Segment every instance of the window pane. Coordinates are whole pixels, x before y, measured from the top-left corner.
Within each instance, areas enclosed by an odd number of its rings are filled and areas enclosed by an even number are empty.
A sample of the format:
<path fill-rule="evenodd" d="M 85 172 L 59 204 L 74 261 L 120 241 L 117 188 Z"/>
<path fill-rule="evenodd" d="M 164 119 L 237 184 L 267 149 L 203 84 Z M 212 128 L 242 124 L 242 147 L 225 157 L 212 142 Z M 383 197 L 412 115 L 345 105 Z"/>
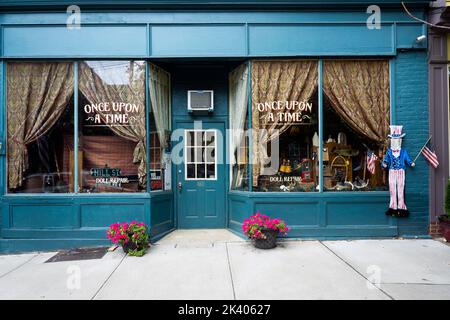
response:
<path fill-rule="evenodd" d="M 317 61 L 303 60 L 292 60 L 290 61 L 256 61 L 252 63 L 252 83 L 252 126 L 253 130 L 252 143 L 252 179 L 254 191 L 299 192 L 312 192 L 317 190 L 318 182 L 318 159 L 317 155 L 318 117 L 318 102 L 317 89 L 318 65 Z"/>
<path fill-rule="evenodd" d="M 186 135 L 187 142 L 186 143 L 187 146 L 194 146 L 195 144 L 195 132 L 193 131 L 188 131 Z"/>
<path fill-rule="evenodd" d="M 206 146 L 211 146 L 212 148 L 215 144 L 215 137 L 214 132 L 210 131 L 207 131 L 206 134 Z"/>
<path fill-rule="evenodd" d="M 200 147 L 196 147 L 195 150 L 195 160 L 198 164 L 199 163 L 205 162 L 204 156 L 204 152 L 205 148 Z"/>
<path fill-rule="evenodd" d="M 170 75 L 160 68 L 153 64 L 148 64 L 149 73 L 148 75 L 149 79 L 150 115 L 150 131 L 153 138 L 150 143 L 150 164 L 154 163 L 160 170 L 159 178 L 151 180 L 150 190 L 171 190 L 171 174 L 170 151 Z M 193 136 L 188 137 L 189 145 L 194 145 Z M 193 161 L 193 154 L 191 154 L 189 159 Z"/>
<path fill-rule="evenodd" d="M 387 137 L 389 132 L 390 112 L 389 79 L 389 62 L 385 60 L 325 60 L 323 71 L 323 89 L 324 105 L 323 109 L 324 137 L 323 151 L 324 173 L 324 191 L 355 191 L 388 190 L 386 171 L 381 169 L 380 162 L 388 144 Z"/>
<path fill-rule="evenodd" d="M 80 168 L 82 175 L 80 186 L 80 192 L 141 192 L 146 191 L 147 184 L 146 141 L 145 81 L 145 63 L 141 61 L 85 61 L 79 63 L 79 150 L 78 154 L 81 164 Z M 151 179 L 160 179 L 159 165 L 154 160 L 151 172 Z M 153 157 L 161 157 L 156 151 Z"/>
<path fill-rule="evenodd" d="M 207 147 L 205 152 L 206 154 L 206 162 L 209 163 L 214 163 L 215 161 L 215 148 L 213 147 Z"/>
<path fill-rule="evenodd" d="M 203 146 L 205 144 L 204 139 L 204 132 L 202 131 L 197 131 L 195 132 L 196 138 L 195 136 L 196 145 L 199 146 Z"/>
<path fill-rule="evenodd" d="M 73 136 L 74 126 L 73 97 L 74 83 L 73 62 L 9 62 L 7 66 L 7 133 L 8 173 L 8 192 L 15 193 L 58 193 L 73 192 L 74 165 L 73 160 Z"/>
<path fill-rule="evenodd" d="M 195 171 L 195 164 L 188 164 L 187 167 L 187 178 L 194 179 L 196 178 Z"/>
<path fill-rule="evenodd" d="M 205 164 L 203 162 L 202 164 L 198 164 L 196 165 L 197 171 L 197 177 L 195 178 L 200 179 L 204 179 L 206 176 L 205 168 Z"/>
<path fill-rule="evenodd" d="M 213 164 L 207 164 L 207 178 L 210 179 L 215 179 L 215 165 Z"/>
<path fill-rule="evenodd" d="M 229 74 L 229 118 L 231 132 L 230 137 L 230 153 L 231 183 L 230 188 L 233 190 L 249 190 L 249 159 L 248 155 L 249 151 L 248 112 L 248 64 L 242 64 Z"/>
<path fill-rule="evenodd" d="M 195 148 L 191 147 L 187 147 L 185 153 L 186 151 L 186 161 L 187 163 L 191 163 L 195 162 Z"/>

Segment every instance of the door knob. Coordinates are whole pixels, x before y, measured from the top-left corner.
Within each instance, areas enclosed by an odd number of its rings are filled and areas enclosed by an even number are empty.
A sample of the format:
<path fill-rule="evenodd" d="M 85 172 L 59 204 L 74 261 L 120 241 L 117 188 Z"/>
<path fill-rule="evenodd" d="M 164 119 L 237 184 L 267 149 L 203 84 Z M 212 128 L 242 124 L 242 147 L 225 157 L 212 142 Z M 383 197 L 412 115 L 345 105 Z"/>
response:
<path fill-rule="evenodd" d="M 182 183 L 180 182 L 178 182 L 177 187 L 180 192 L 182 189 Z"/>

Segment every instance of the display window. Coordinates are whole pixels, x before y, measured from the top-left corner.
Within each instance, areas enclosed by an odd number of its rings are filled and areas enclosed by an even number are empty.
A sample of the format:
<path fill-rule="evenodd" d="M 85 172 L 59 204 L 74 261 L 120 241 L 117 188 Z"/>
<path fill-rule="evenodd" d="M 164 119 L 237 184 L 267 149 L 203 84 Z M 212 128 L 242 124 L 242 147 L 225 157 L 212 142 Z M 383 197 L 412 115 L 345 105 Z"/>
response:
<path fill-rule="evenodd" d="M 146 127 L 145 61 L 83 61 L 78 64 L 78 78 L 79 98 L 78 111 L 79 116 L 78 159 L 79 163 L 78 170 L 80 174 L 79 192 L 88 193 L 117 192 L 145 192 L 147 184 Z"/>
<path fill-rule="evenodd" d="M 388 189 L 386 173 L 381 169 L 380 160 L 386 149 L 390 118 L 390 73 L 388 60 L 323 60 L 322 65 L 322 92 L 319 92 L 319 61 L 314 60 L 257 60 L 250 63 L 250 85 L 248 85 L 248 65 L 243 65 L 231 72 L 229 77 L 230 97 L 230 127 L 240 129 L 239 134 L 231 135 L 231 190 L 248 190 L 251 180 L 251 191 L 277 192 L 352 191 L 383 191 Z M 319 121 L 322 121 L 322 150 L 320 150 Z M 322 95 L 322 116 L 319 120 L 319 93 Z M 248 150 L 248 131 L 251 131 L 251 150 Z M 322 159 L 323 182 L 320 179 L 320 155 Z M 251 100 L 251 115 L 248 114 L 248 100 Z M 247 127 L 249 116 L 251 120 L 251 130 Z"/>
<path fill-rule="evenodd" d="M 318 151 L 315 143 L 318 136 L 318 98 L 317 94 L 318 82 L 318 62 L 313 60 L 296 60 L 294 61 L 254 61 L 251 65 L 252 128 L 252 179 L 254 191 L 301 192 L 313 192 L 318 190 Z"/>
<path fill-rule="evenodd" d="M 73 166 L 69 164 L 74 151 L 72 146 L 67 143 L 66 137 L 73 138 L 74 126 L 73 118 L 74 110 L 73 94 L 74 90 L 73 62 L 7 62 L 7 185 L 9 193 L 62 193 L 73 192 L 74 178 Z M 67 166 L 63 165 L 67 158 Z"/>
<path fill-rule="evenodd" d="M 380 162 L 387 146 L 387 137 L 389 132 L 390 116 L 389 62 L 385 60 L 325 60 L 323 64 L 323 95 L 324 99 L 323 110 L 323 175 L 324 191 L 374 191 L 388 190 L 386 171 L 381 169 Z"/>

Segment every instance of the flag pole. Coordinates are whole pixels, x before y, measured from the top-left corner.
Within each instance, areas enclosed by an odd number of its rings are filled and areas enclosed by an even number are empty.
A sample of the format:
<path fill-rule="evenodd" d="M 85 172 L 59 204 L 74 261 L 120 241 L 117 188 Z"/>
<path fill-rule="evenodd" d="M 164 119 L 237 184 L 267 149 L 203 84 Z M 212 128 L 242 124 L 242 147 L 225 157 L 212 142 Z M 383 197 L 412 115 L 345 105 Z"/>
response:
<path fill-rule="evenodd" d="M 414 159 L 413 162 L 415 162 L 421 153 L 424 148 L 428 143 L 431 139 L 432 137 L 431 135 L 426 142 L 422 147 Z"/>

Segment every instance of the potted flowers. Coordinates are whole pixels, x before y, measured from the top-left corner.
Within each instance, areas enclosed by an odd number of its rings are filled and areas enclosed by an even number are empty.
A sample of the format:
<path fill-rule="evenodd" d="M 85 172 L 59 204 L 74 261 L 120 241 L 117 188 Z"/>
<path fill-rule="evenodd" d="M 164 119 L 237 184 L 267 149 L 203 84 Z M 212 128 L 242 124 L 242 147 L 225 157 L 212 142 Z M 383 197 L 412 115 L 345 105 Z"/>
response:
<path fill-rule="evenodd" d="M 440 231 L 443 235 L 447 242 L 450 242 L 450 181 L 447 186 L 446 196 L 445 201 L 445 209 L 447 213 L 443 215 L 439 216 L 439 221 Z"/>
<path fill-rule="evenodd" d="M 249 218 L 245 219 L 243 224 L 242 229 L 245 235 L 247 235 L 250 239 L 254 240 L 254 244 L 256 248 L 265 249 L 270 249 L 276 247 L 276 242 L 277 238 L 280 233 L 285 235 L 289 229 L 286 225 L 285 221 L 281 220 L 277 218 L 271 219 L 269 216 L 263 215 L 258 211 L 255 215 L 250 216 Z"/>
<path fill-rule="evenodd" d="M 111 225 L 107 231 L 107 236 L 113 243 L 121 245 L 125 253 L 134 256 L 142 256 L 144 255 L 149 244 L 148 235 L 148 229 L 146 225 L 142 222 L 133 221 L 130 223 L 115 223 Z"/>

